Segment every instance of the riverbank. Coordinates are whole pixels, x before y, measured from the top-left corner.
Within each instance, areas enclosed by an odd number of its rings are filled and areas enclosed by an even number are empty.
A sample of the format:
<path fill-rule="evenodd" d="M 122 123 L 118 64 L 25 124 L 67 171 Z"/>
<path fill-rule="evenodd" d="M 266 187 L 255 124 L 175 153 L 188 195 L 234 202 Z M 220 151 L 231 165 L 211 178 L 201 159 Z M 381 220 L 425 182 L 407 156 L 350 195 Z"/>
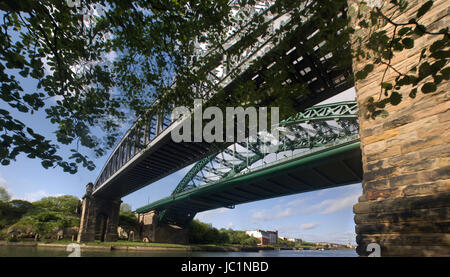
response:
<path fill-rule="evenodd" d="M 266 246 L 251 246 L 229 245 L 186 245 L 162 243 L 147 243 L 123 241 L 119 241 L 115 242 L 92 242 L 79 244 L 82 250 L 111 251 L 117 250 L 128 251 L 156 251 L 154 252 L 167 251 L 195 252 L 199 251 L 216 252 L 257 252 L 263 250 L 325 250 L 321 248 L 309 247 L 288 247 Z M 0 241 L 0 246 L 23 246 L 43 248 L 61 248 L 66 249 L 68 244 L 75 243 L 70 241 L 35 242 L 31 242 L 24 241 L 14 242 Z M 334 251 L 338 249 L 330 249 Z"/>
<path fill-rule="evenodd" d="M 175 244 L 153 243 L 130 242 L 120 241 L 116 242 L 97 242 L 83 243 L 79 244 L 82 250 L 87 250 L 110 251 L 116 250 L 145 251 L 197 251 L 220 252 L 256 252 L 262 250 L 281 250 L 274 247 L 260 246 L 238 246 L 200 245 L 185 245 Z M 57 248 L 66 248 L 68 244 L 75 243 L 70 241 L 37 242 L 25 242 L 27 241 L 14 242 L 0 241 L 0 246 L 18 246 Z"/>
<path fill-rule="evenodd" d="M 164 251 L 189 252 L 256 252 L 264 250 L 266 251 L 271 250 L 310 250 L 346 250 L 344 249 L 327 249 L 312 247 L 290 247 L 268 246 L 252 246 L 230 245 L 214 245 L 210 244 L 202 245 L 186 245 L 180 244 L 158 243 L 130 242 L 131 241 L 100 242 L 91 242 L 79 244 L 81 250 L 110 251 L 118 250 L 125 251 L 149 251 L 160 252 Z M 24 246 L 42 248 L 47 248 L 66 249 L 69 244 L 77 242 L 67 241 L 56 241 L 42 242 L 24 241 L 14 242 L 0 241 L 0 247 L 5 246 Z"/>

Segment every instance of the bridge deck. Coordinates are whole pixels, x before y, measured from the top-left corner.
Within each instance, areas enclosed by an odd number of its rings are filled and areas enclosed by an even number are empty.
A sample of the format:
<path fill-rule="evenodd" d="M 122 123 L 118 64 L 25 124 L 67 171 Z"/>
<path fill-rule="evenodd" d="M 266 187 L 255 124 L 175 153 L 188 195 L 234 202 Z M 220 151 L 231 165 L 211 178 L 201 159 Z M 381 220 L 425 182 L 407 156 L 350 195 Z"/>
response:
<path fill-rule="evenodd" d="M 292 157 L 281 162 L 258 168 L 216 183 L 212 183 L 184 192 L 167 197 L 136 210 L 137 213 L 144 213 L 151 210 L 161 211 L 166 209 L 186 215 L 194 215 L 199 212 L 222 207 L 229 207 L 238 204 L 304 192 L 317 190 L 356 183 L 362 181 L 362 163 L 359 139 L 357 138 L 344 143 L 339 144 L 334 147 L 328 147 L 321 149 L 314 149 Z"/>

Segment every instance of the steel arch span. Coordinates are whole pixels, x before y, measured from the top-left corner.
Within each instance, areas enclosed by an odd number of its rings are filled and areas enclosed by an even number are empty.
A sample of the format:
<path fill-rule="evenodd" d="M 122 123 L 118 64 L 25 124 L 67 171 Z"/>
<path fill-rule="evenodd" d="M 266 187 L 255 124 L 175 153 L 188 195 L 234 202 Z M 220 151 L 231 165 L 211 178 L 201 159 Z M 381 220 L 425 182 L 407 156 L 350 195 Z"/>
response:
<path fill-rule="evenodd" d="M 355 102 L 341 102 L 311 107 L 284 120 L 278 126 L 280 133 L 279 140 L 273 153 L 264 153 L 264 137 L 260 136 L 253 142 L 246 141 L 233 144 L 225 149 L 207 156 L 195 164 L 183 178 L 170 196 L 136 210 L 140 214 L 154 209 L 159 212 L 159 220 L 164 223 L 184 226 L 199 212 L 222 207 L 233 207 L 238 204 L 302 192 L 315 190 L 349 184 L 362 181 L 361 155 L 359 147 L 359 140 L 357 116 L 357 107 Z"/>

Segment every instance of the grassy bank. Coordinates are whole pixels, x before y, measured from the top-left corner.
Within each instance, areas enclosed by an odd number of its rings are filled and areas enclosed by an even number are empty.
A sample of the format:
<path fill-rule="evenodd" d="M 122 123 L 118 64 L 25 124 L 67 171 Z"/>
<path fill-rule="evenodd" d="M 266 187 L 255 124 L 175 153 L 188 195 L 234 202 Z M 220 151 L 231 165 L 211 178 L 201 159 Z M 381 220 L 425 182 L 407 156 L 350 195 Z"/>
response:
<path fill-rule="evenodd" d="M 245 246 L 229 244 L 220 245 L 216 244 L 191 244 L 187 245 L 163 243 L 149 243 L 125 241 L 105 242 L 94 241 L 96 242 L 81 243 L 80 246 L 83 249 L 87 249 L 104 251 L 121 250 L 128 250 L 132 251 L 136 250 L 143 251 L 200 251 L 223 252 L 229 252 L 246 251 L 250 252 L 262 250 L 274 250 L 274 247 L 262 246 Z M 30 241 L 8 242 L 4 241 L 0 241 L 0 246 L 14 246 L 57 247 L 64 248 L 68 245 L 75 242 L 61 240 L 59 241 L 36 242 Z"/>

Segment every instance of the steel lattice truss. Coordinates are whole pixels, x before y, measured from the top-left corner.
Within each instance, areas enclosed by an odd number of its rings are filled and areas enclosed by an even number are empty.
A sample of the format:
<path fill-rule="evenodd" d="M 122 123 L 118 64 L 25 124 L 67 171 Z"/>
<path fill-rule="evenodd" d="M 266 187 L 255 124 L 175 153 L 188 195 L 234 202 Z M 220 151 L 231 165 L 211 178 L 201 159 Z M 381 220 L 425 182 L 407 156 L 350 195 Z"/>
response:
<path fill-rule="evenodd" d="M 176 196 L 202 186 L 221 182 L 240 174 L 245 174 L 255 169 L 281 162 L 293 156 L 314 148 L 325 148 L 333 146 L 338 143 L 344 143 L 348 141 L 358 139 L 357 107 L 356 102 L 342 102 L 327 105 L 313 106 L 279 123 L 280 136 L 276 149 L 273 153 L 264 153 L 264 139 L 259 136 L 255 142 L 244 142 L 236 143 L 223 150 L 208 156 L 196 163 L 184 177 L 173 192 L 171 196 Z M 179 216 L 168 210 L 160 211 L 160 220 L 169 223 L 180 223 L 180 218 L 189 221 L 195 214 Z"/>
<path fill-rule="evenodd" d="M 352 87 L 352 72 L 350 66 L 344 68 L 338 65 L 351 46 L 347 43 L 332 49 L 326 47 L 328 38 L 332 35 L 323 30 L 317 29 L 315 19 L 305 18 L 304 22 L 293 21 L 289 12 L 282 14 L 274 14 L 267 9 L 261 13 L 265 32 L 261 34 L 253 29 L 250 23 L 233 32 L 223 45 L 201 54 L 199 58 L 215 57 L 202 71 L 207 72 L 207 81 L 199 87 L 192 87 L 193 90 L 210 95 L 222 90 L 231 93 L 238 84 L 251 80 L 258 86 L 262 86 L 266 81 L 264 77 L 267 70 L 278 65 L 288 65 L 282 71 L 288 72 L 282 85 L 302 83 L 306 84 L 310 93 L 296 97 L 296 110 L 302 110 Z M 207 157 L 214 151 L 212 144 L 202 143 L 175 144 L 167 139 L 180 121 L 172 121 L 171 110 L 158 109 L 158 102 L 155 102 L 146 119 L 140 118 L 127 132 L 109 157 L 94 184 L 94 195 L 101 195 L 108 198 L 120 198 L 188 165 Z M 262 156 L 266 157 L 265 152 L 259 153 L 257 149 L 261 142 L 238 144 L 220 154 L 224 157 L 215 156 L 205 163 L 202 173 L 185 179 L 185 186 L 196 187 L 215 178 L 229 177 L 249 167 L 257 166 Z M 329 110 L 331 116 L 335 113 L 341 114 L 341 121 L 338 125 L 329 123 L 323 118 L 322 122 L 317 121 L 318 126 L 304 126 L 299 122 L 298 127 L 287 127 L 287 132 L 292 132 L 292 137 L 288 133 L 284 138 L 284 148 L 276 152 L 283 156 L 288 149 L 305 149 L 310 145 L 318 145 L 328 142 L 340 130 L 344 130 L 343 124 L 349 124 L 345 118 L 345 107 L 340 107 L 333 111 Z M 326 111 L 314 110 L 305 111 L 299 118 L 292 118 L 289 122 L 311 117 L 307 112 L 315 112 L 317 118 Z M 245 44 L 239 54 L 232 50 L 241 47 L 246 37 L 252 37 L 257 34 L 256 42 L 250 45 Z M 346 11 L 337 11 L 335 16 L 330 18 L 330 22 L 342 16 L 346 16 Z M 280 32 L 280 26 L 288 26 L 287 31 Z"/>
<path fill-rule="evenodd" d="M 211 67 L 208 71 L 207 80 L 202 86 L 202 88 L 192 88 L 206 91 L 216 90 L 220 87 L 225 87 L 233 81 L 233 74 L 244 71 L 250 66 L 253 61 L 264 55 L 277 45 L 271 42 L 284 34 L 279 34 L 275 35 L 277 30 L 275 26 L 280 24 L 281 21 L 289 21 L 289 14 L 280 15 L 278 14 L 272 14 L 267 10 L 262 13 L 266 26 L 272 32 L 268 32 L 259 38 L 257 43 L 246 49 L 242 53 L 231 55 L 229 52 L 232 47 L 239 42 L 239 39 L 251 34 L 249 24 L 236 31 L 226 40 L 225 44 L 206 53 L 199 53 L 202 59 L 212 56 L 222 57 L 213 65 L 208 65 Z M 155 112 L 151 115 L 145 124 L 140 124 L 136 123 L 132 126 L 119 143 L 111 155 L 101 172 L 94 185 L 94 188 L 98 188 L 139 153 L 145 150 L 146 146 L 173 123 L 171 119 L 171 110 Z M 153 106 L 157 106 L 159 102 L 155 102 Z"/>

